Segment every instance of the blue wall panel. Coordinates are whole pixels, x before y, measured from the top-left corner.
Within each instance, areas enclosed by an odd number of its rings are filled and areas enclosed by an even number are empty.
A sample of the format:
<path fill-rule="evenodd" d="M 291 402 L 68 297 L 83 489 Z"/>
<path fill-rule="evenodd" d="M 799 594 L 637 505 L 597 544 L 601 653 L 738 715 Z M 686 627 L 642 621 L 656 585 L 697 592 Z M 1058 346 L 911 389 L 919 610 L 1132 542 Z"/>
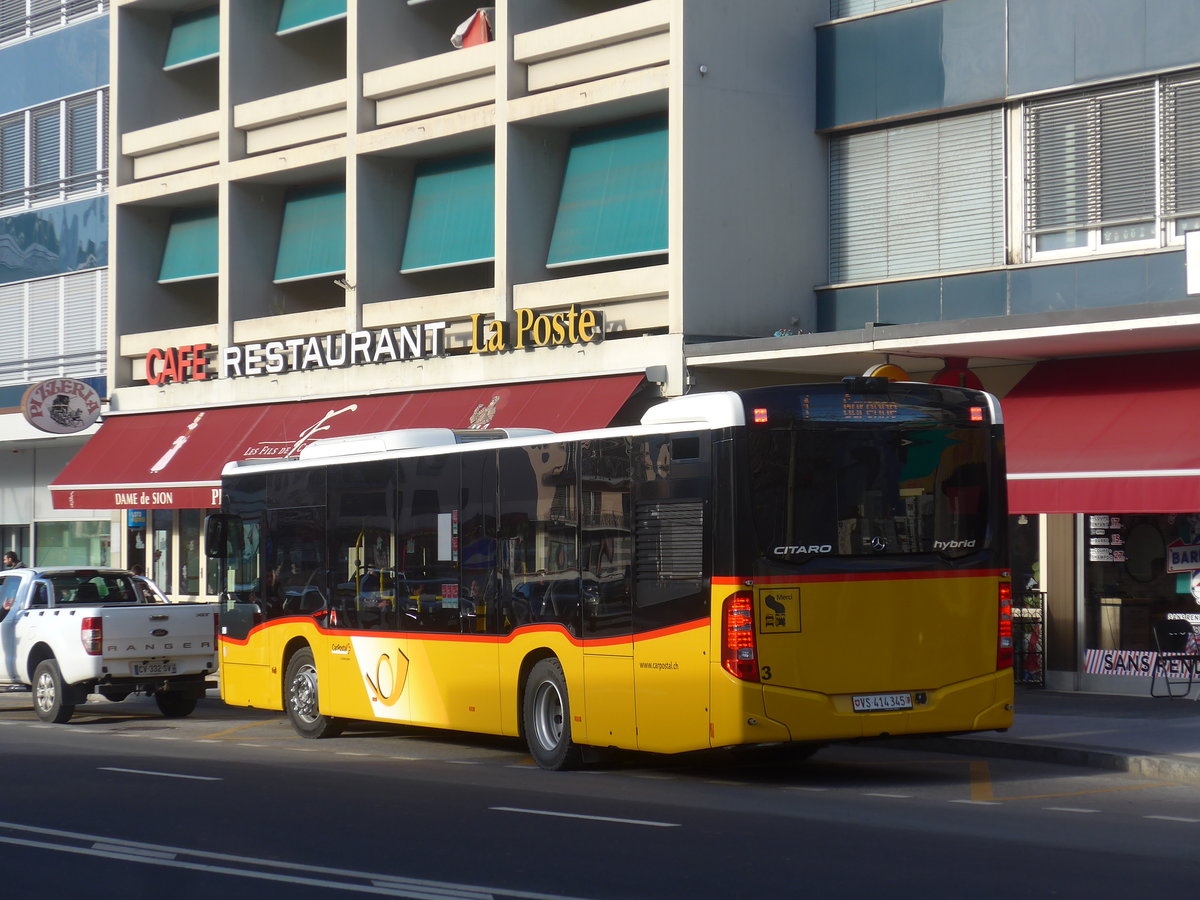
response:
<path fill-rule="evenodd" d="M 108 16 L 102 16 L 10 46 L 0 51 L 0 115 L 109 85 Z"/>
<path fill-rule="evenodd" d="M 19 213 L 0 218 L 0 284 L 69 273 L 108 265 L 107 227 L 108 209 L 107 197 L 98 197 L 67 204 Z"/>

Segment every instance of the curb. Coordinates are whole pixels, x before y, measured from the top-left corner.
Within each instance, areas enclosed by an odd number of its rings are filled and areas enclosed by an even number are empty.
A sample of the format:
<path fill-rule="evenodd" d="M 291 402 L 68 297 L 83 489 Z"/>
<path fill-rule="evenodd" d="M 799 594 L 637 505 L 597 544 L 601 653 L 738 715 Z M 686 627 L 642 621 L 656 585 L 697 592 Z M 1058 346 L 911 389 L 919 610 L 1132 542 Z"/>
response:
<path fill-rule="evenodd" d="M 886 743 L 900 748 L 1024 760 L 1124 772 L 1143 777 L 1166 780 L 1200 786 L 1200 759 L 1171 756 L 1159 756 L 1109 750 L 1098 750 L 1065 745 L 1029 744 L 1010 741 L 945 737 L 933 737 L 926 739 L 889 739 Z"/>

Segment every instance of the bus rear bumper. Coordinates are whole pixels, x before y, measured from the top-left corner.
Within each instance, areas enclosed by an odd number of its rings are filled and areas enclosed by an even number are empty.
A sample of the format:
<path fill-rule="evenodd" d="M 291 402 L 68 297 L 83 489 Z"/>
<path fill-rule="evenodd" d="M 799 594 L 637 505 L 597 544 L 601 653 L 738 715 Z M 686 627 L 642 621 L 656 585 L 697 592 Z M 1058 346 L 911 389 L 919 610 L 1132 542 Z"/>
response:
<path fill-rule="evenodd" d="M 829 741 L 900 735 L 951 733 L 1008 729 L 1013 721 L 1013 685 L 1011 671 L 1003 671 L 932 690 L 898 691 L 895 695 L 911 697 L 912 709 L 906 710 L 859 712 L 854 709 L 854 693 L 830 695 L 809 691 L 762 686 L 763 711 L 770 719 L 786 727 L 791 741 Z"/>

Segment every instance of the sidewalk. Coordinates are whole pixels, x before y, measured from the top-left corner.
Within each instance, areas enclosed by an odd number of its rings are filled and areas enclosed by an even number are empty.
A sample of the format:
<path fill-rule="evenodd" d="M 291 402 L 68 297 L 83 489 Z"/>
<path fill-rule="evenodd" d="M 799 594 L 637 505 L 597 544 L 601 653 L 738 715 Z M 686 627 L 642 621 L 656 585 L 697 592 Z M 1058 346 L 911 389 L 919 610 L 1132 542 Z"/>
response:
<path fill-rule="evenodd" d="M 1126 771 L 1146 777 L 1200 785 L 1200 702 L 1190 699 L 1165 699 L 1137 696 L 1060 692 L 1017 686 L 1014 726 L 1006 732 L 987 732 L 955 737 L 923 739 L 921 745 L 942 744 L 947 751 L 1049 762 Z M 1193 690 L 1193 697 L 1200 697 L 1200 692 Z"/>

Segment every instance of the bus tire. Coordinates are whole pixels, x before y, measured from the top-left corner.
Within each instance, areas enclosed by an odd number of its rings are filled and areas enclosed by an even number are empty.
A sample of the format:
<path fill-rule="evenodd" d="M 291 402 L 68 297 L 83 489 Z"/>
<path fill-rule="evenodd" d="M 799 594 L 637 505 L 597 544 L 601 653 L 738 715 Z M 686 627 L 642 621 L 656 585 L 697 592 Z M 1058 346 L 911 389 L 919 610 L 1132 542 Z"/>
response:
<path fill-rule="evenodd" d="M 525 737 L 532 757 L 542 769 L 561 770 L 577 767 L 582 761 L 581 749 L 572 741 L 570 707 L 566 683 L 561 664 L 555 657 L 541 660 L 533 666 L 526 683 L 522 708 Z"/>
<path fill-rule="evenodd" d="M 312 650 L 306 647 L 297 651 L 289 660 L 284 681 L 284 704 L 290 722 L 295 731 L 303 737 L 313 739 L 334 737 L 341 733 L 344 723 L 339 719 L 323 715 L 319 711 L 318 677 Z"/>
<path fill-rule="evenodd" d="M 61 673 L 56 661 L 52 657 L 39 662 L 34 672 L 33 685 L 34 705 L 36 714 L 42 721 L 61 724 L 68 722 L 75 710 L 74 693 L 64 684 Z"/>

